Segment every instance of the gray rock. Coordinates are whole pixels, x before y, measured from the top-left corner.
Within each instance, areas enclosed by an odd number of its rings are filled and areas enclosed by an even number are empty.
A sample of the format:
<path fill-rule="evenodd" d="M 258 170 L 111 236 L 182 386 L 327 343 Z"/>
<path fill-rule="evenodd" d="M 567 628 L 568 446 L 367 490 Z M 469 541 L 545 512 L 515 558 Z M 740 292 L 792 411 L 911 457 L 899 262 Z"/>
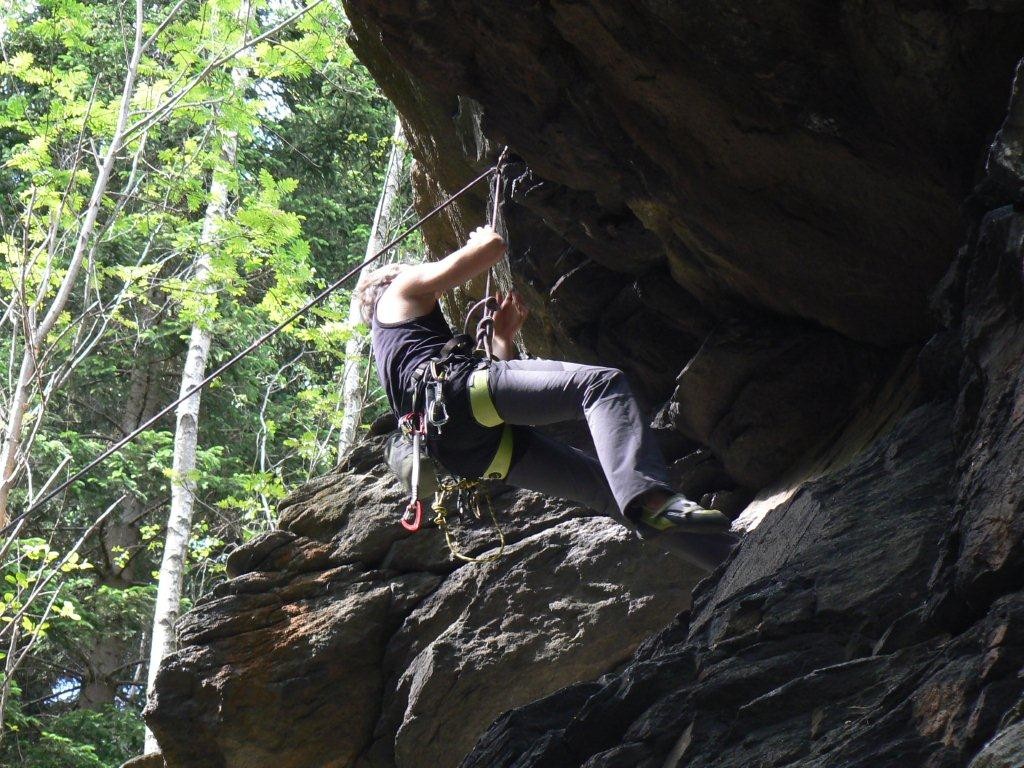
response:
<path fill-rule="evenodd" d="M 168 768 L 243 765 L 283 768 L 357 764 L 363 768 L 403 765 L 456 765 L 494 716 L 567 685 L 601 675 L 626 660 L 642 639 L 688 605 L 697 571 L 641 544 L 629 530 L 606 518 L 529 493 L 504 493 L 494 503 L 508 546 L 500 561 L 468 566 L 452 558 L 438 529 L 428 527 L 411 536 L 399 527 L 386 491 L 382 500 L 363 495 L 385 486 L 385 469 L 370 463 L 372 439 L 337 474 L 293 496 L 285 505 L 291 530 L 273 531 L 238 548 L 230 557 L 231 577 L 180 621 L 178 652 L 165 659 L 145 718 L 160 742 Z M 458 524 L 458 545 L 471 555 L 486 555 L 498 544 L 487 522 L 472 520 Z"/>
<path fill-rule="evenodd" d="M 161 753 L 156 752 L 146 754 L 132 759 L 124 763 L 120 768 L 164 768 L 165 765 Z"/>
<path fill-rule="evenodd" d="M 545 732 L 535 719 L 529 729 L 553 754 L 561 749 L 565 765 L 612 766 L 620 764 L 733 768 L 755 764 L 803 768 L 920 765 L 928 768 L 1021 764 L 1020 703 L 1024 698 L 1024 594 L 1021 590 L 1020 458 L 1024 453 L 1018 410 L 1024 331 L 1024 288 L 1021 277 L 1022 216 L 1001 208 L 980 221 L 978 235 L 944 291 L 942 314 L 959 346 L 941 346 L 960 366 L 957 402 L 933 400 L 909 411 L 851 460 L 801 485 L 749 535 L 724 569 L 698 587 L 691 621 L 642 646 L 624 670 L 608 677 L 568 721 L 562 712 Z M 468 765 L 486 765 L 488 744 L 517 742 L 514 712 L 492 727 L 466 761 Z M 523 751 L 515 761 L 505 748 L 501 759 L 520 768 L 543 764 L 544 754 Z"/>
<path fill-rule="evenodd" d="M 382 463 L 384 435 L 361 442 L 333 474 L 306 484 L 281 502 L 279 525 L 285 531 L 326 542 L 335 542 L 338 547 L 336 555 L 351 562 L 379 563 L 393 542 L 404 536 L 404 530 L 397 524 L 405 503 L 400 486 Z"/>
<path fill-rule="evenodd" d="M 975 191 L 975 196 L 983 199 L 988 208 L 992 208 L 1009 203 L 1024 204 L 1024 58 L 1017 64 L 1007 115 L 988 151 L 985 168 L 986 174 L 982 182 Z"/>
<path fill-rule="evenodd" d="M 394 671 L 395 691 L 385 707 L 384 724 L 396 724 L 395 763 L 407 768 L 457 766 L 489 722 L 504 711 L 529 702 L 563 686 L 595 678 L 624 662 L 642 639 L 689 603 L 689 593 L 700 574 L 694 569 L 668 557 L 644 550 L 627 530 L 612 521 L 597 518 L 564 522 L 515 544 L 500 562 L 460 570 L 407 619 L 388 647 L 388 667 Z"/>
<path fill-rule="evenodd" d="M 1024 764 L 1024 722 L 1016 722 L 1002 729 L 982 750 L 971 762 L 968 768 L 1018 768 Z"/>
<path fill-rule="evenodd" d="M 958 301 L 949 310 L 960 345 L 960 389 L 954 413 L 962 471 L 953 527 L 947 540 L 951 557 L 936 574 L 935 589 L 949 598 L 936 603 L 936 610 L 960 612 L 960 622 L 982 615 L 994 599 L 1008 591 L 1021 589 L 1024 570 L 1024 501 L 1019 480 L 1024 474 L 1024 459 L 1020 426 L 1024 413 L 1019 394 L 1024 384 L 1024 286 L 1021 275 L 1021 242 L 1024 237 L 1024 215 L 1004 206 L 984 216 L 961 283 Z"/>
<path fill-rule="evenodd" d="M 851 343 L 834 334 L 783 323 L 764 322 L 756 326 L 736 322 L 716 328 L 677 377 L 677 386 L 669 408 L 675 425 L 683 434 L 710 448 L 734 482 L 751 489 L 773 482 L 803 456 L 830 441 L 882 378 L 893 361 L 876 351 Z"/>
<path fill-rule="evenodd" d="M 699 586 L 693 618 L 641 647 L 631 663 L 606 681 L 565 726 L 564 715 L 542 736 L 572 757 L 565 766 L 672 765 L 740 766 L 766 762 L 784 765 L 844 765 L 853 748 L 842 746 L 842 739 L 858 739 L 858 748 L 884 766 L 888 750 L 907 749 L 907 701 L 892 691 L 913 692 L 923 673 L 951 682 L 949 712 L 957 711 L 953 699 L 966 705 L 980 687 L 973 682 L 989 628 L 962 640 L 959 650 L 945 650 L 939 639 L 872 657 L 874 642 L 908 609 L 926 601 L 931 563 L 948 518 L 952 495 L 948 474 L 953 455 L 948 412 L 927 407 L 913 412 L 861 458 L 838 473 L 812 483 L 747 536 L 726 570 Z M 512 716 L 494 725 L 467 760 L 467 765 L 486 765 L 489 758 L 484 745 L 518 740 Z M 853 716 L 858 712 L 878 712 L 882 721 L 898 722 L 898 738 L 881 738 L 873 720 Z M 518 768 L 535 765 L 522 755 Z"/>
<path fill-rule="evenodd" d="M 926 301 L 962 236 L 956 210 L 967 191 L 983 144 L 1002 119 L 1012 70 L 1020 55 L 1021 7 L 1015 3 L 973 4 L 970 10 L 877 3 L 850 5 L 773 0 L 754 6 L 554 2 L 522 6 L 438 0 L 346 0 L 356 50 L 404 116 L 415 154 L 443 189 L 455 191 L 481 153 L 480 132 L 510 146 L 548 187 L 521 202 L 566 244 L 607 268 L 629 275 L 661 265 L 717 319 L 758 311 L 799 318 L 869 344 L 897 345 L 924 340 L 933 328 Z M 472 200 L 427 237 L 440 253 L 479 219 L 483 201 Z M 475 105 L 471 127 L 464 118 L 467 96 Z"/>

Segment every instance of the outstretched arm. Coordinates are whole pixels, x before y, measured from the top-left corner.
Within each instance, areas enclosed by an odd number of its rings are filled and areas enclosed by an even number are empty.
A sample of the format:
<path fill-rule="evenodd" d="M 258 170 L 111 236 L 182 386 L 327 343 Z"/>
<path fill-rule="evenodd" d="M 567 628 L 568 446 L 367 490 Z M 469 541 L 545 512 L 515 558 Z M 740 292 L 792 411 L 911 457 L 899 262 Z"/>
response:
<path fill-rule="evenodd" d="M 505 243 L 501 236 L 490 227 L 480 227 L 472 232 L 466 244 L 440 261 L 420 264 L 401 273 L 395 280 L 395 284 L 403 295 L 412 296 L 427 295 L 432 297 L 460 285 L 483 273 L 501 259 L 505 252 Z"/>
<path fill-rule="evenodd" d="M 505 242 L 490 226 L 478 228 L 472 232 L 466 244 L 440 261 L 415 265 L 401 271 L 381 297 L 378 312 L 383 322 L 394 322 L 423 315 L 431 310 L 441 293 L 462 284 L 483 273 L 501 259 L 505 252 Z"/>

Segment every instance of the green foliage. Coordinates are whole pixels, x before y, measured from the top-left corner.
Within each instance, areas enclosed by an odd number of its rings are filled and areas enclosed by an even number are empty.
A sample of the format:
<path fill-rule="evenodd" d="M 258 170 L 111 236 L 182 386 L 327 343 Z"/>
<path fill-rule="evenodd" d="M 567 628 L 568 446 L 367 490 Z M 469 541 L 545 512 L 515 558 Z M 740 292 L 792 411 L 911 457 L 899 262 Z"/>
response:
<path fill-rule="evenodd" d="M 143 725 L 138 713 L 111 706 L 106 706 L 96 710 L 66 710 L 43 716 L 16 716 L 17 728 L 0 748 L 0 765 L 37 768 L 116 768 L 129 756 L 141 753 Z"/>
<path fill-rule="evenodd" d="M 47 635 L 55 625 L 81 621 L 74 597 L 73 581 L 67 575 L 92 569 L 92 565 L 76 552 L 68 552 L 63 556 L 40 536 L 13 540 L 6 559 L 0 567 L 3 582 L 0 586 L 0 624 L 16 625 L 21 636 L 28 642 L 35 642 Z"/>
<path fill-rule="evenodd" d="M 28 401 L 26 468 L 11 496 L 16 513 L 50 476 L 64 478 L 176 396 L 191 325 L 196 321 L 214 333 L 210 369 L 304 303 L 309 297 L 362 258 L 388 151 L 394 113 L 344 43 L 347 24 L 334 3 L 324 3 L 293 26 L 210 72 L 166 114 L 132 136 L 118 157 L 86 261 L 64 310 L 45 340 L 39 382 Z M 0 564 L 0 626 L 17 626 L 19 649 L 33 643 L 24 663 L 0 685 L 7 688 L 0 766 L 115 766 L 140 750 L 143 669 L 137 664 L 151 619 L 169 497 L 174 425 L 168 417 L 32 519 Z M 30 4 L 0 0 L 0 316 L 11 306 L 15 317 L 37 298 L 39 311 L 59 292 L 96 179 L 99 157 L 113 138 L 131 38 L 133 5 L 110 0 L 39 0 Z M 336 458 L 331 435 L 342 415 L 338 377 L 346 339 L 348 295 L 344 291 L 258 351 L 203 393 L 196 473 L 197 518 L 189 548 L 185 591 L 192 602 L 223 577 L 227 550 L 274 525 L 277 502 L 306 478 L 331 468 Z M 240 0 L 192 0 L 143 55 L 130 105 L 136 126 L 214 60 L 292 12 L 292 5 L 258 0 L 245 24 L 234 18 Z M 213 178 L 224 181 L 231 213 L 204 239 L 203 226 Z M 65 557 L 80 535 L 113 504 L 107 523 L 77 554 Z M 175 2 L 147 2 L 145 34 L 151 34 Z M 24 338 L 0 334 L 0 357 L 19 360 Z M 191 269 L 202 249 L 211 256 L 211 272 L 198 287 Z M 83 698 L 86 686 L 95 681 L 111 683 L 106 702 Z M 235 163 L 224 157 L 225 136 L 238 137 Z M 232 64 L 248 68 L 244 83 L 232 79 Z"/>

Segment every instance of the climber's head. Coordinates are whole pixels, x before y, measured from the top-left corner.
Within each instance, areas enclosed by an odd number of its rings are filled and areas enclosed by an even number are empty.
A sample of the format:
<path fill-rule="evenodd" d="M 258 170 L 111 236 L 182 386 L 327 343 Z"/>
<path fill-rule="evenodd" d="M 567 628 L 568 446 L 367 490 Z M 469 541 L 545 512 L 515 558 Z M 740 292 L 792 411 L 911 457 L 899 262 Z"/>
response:
<path fill-rule="evenodd" d="M 360 278 L 355 288 L 360 307 L 361 317 L 366 324 L 370 324 L 374 307 L 385 290 L 401 272 L 412 265 L 402 263 L 392 263 L 363 274 Z"/>

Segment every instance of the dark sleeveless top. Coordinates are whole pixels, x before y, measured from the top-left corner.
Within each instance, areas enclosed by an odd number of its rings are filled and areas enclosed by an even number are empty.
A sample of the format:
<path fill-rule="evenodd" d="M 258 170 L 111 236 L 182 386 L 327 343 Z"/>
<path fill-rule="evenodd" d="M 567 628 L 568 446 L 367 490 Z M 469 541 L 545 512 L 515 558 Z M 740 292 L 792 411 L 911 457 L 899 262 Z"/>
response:
<path fill-rule="evenodd" d="M 435 304 L 433 310 L 426 315 L 397 323 L 383 323 L 378 320 L 375 306 L 371 323 L 371 342 L 379 376 L 393 411 L 400 418 L 412 409 L 407 388 L 412 374 L 419 365 L 437 356 L 453 334 L 442 314 L 439 305 Z M 437 435 L 432 428 L 427 448 L 448 470 L 464 477 L 480 477 L 496 452 L 504 428 L 481 426 L 472 416 L 467 388 L 467 379 L 479 362 L 477 358 L 467 357 L 452 363 L 449 369 L 449 377 L 444 383 L 444 395 L 450 420 Z M 529 442 L 527 430 L 513 426 L 514 434 L 513 464 L 519 459 Z"/>
<path fill-rule="evenodd" d="M 444 344 L 454 336 L 442 313 L 439 305 L 435 303 L 433 310 L 426 315 L 397 323 L 383 323 L 378 320 L 375 306 L 371 323 L 371 342 L 379 376 L 393 410 L 398 418 L 411 410 L 407 389 L 412 374 L 418 366 L 437 356 Z"/>

